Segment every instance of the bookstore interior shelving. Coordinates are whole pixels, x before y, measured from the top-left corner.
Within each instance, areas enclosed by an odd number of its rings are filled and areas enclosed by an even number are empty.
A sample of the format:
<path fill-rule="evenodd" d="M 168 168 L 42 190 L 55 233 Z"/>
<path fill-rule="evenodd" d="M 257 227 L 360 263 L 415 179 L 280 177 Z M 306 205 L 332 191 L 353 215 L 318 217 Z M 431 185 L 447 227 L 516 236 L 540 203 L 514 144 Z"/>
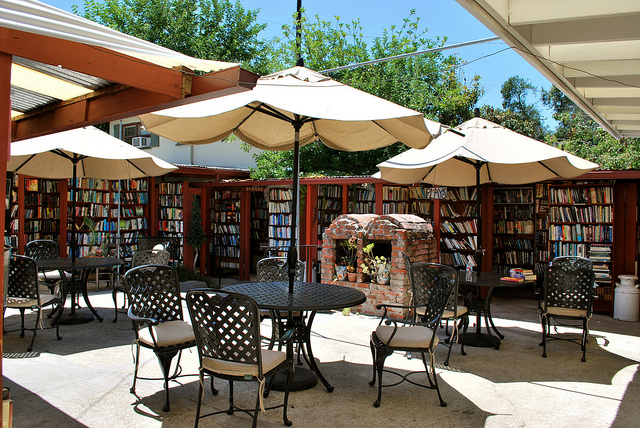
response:
<path fill-rule="evenodd" d="M 343 213 L 343 185 L 318 185 L 318 200 L 317 204 L 318 208 L 318 242 L 321 242 L 324 231 L 337 217 Z"/>
<path fill-rule="evenodd" d="M 549 183 L 537 183 L 535 186 L 535 222 L 534 251 L 534 271 L 538 276 L 538 283 L 543 283 L 545 267 L 548 266 L 549 256 Z"/>
<path fill-rule="evenodd" d="M 409 212 L 422 218 L 430 224 L 433 224 L 433 219 L 434 199 L 427 194 L 427 192 L 432 187 L 430 186 L 422 184 L 415 186 L 409 186 L 410 209 Z"/>
<path fill-rule="evenodd" d="M 211 201 L 211 221 L 213 236 L 214 237 L 210 249 L 216 260 L 216 267 L 224 269 L 233 269 L 235 270 L 240 268 L 240 239 L 241 231 L 240 224 L 241 220 L 240 205 L 240 191 L 237 189 L 227 189 L 223 190 L 216 190 Z"/>
<path fill-rule="evenodd" d="M 271 187 L 267 189 L 267 203 L 269 220 L 268 225 L 268 246 L 273 247 L 281 247 L 283 251 L 275 251 L 270 254 L 276 256 L 286 256 L 286 249 L 291 245 L 292 223 L 293 193 L 292 188 L 284 187 Z"/>
<path fill-rule="evenodd" d="M 494 219 L 493 242 L 493 271 L 508 275 L 512 268 L 534 269 L 534 212 L 533 187 L 494 187 Z"/>
<path fill-rule="evenodd" d="M 183 206 L 184 202 L 183 189 L 183 182 L 164 182 L 159 184 L 158 192 L 159 194 L 158 208 L 159 206 L 158 227 L 158 235 L 180 239 L 181 243 L 178 253 L 179 260 L 182 260 L 182 251 L 183 247 L 182 239 L 184 231 L 183 214 Z"/>
<path fill-rule="evenodd" d="M 18 239 L 19 227 L 21 223 L 19 211 L 20 208 L 18 192 L 18 185 L 19 177 L 17 174 L 7 173 L 7 188 L 8 194 L 6 200 L 5 227 L 5 245 L 9 245 L 13 248 L 18 248 Z"/>
<path fill-rule="evenodd" d="M 474 254 L 477 248 L 477 209 L 476 204 L 477 192 L 475 187 L 463 187 L 455 188 L 447 189 L 447 199 L 440 201 L 440 255 L 441 263 L 463 269 L 468 266 L 477 267 L 477 262 Z"/>
<path fill-rule="evenodd" d="M 250 219 L 251 223 L 250 227 L 251 229 L 251 252 L 252 256 L 260 257 L 264 255 L 264 251 L 262 247 L 267 246 L 269 241 L 268 234 L 268 226 L 269 222 L 268 215 L 268 207 L 266 199 L 264 196 L 265 187 L 253 187 L 249 190 L 251 193 L 251 215 Z"/>
<path fill-rule="evenodd" d="M 383 215 L 394 214 L 409 214 L 409 190 L 407 187 L 397 186 L 383 186 Z"/>
<path fill-rule="evenodd" d="M 110 218 L 111 200 L 109 181 L 89 178 L 77 178 L 75 183 L 69 178 L 67 185 L 67 200 L 71 202 L 74 187 L 76 200 L 74 213 L 73 203 L 68 203 L 67 219 L 68 223 L 67 230 L 67 242 L 71 242 L 71 231 L 73 227 L 76 232 L 76 240 L 78 247 L 77 255 L 82 256 L 89 255 L 94 246 L 100 246 L 111 228 Z M 94 234 L 85 222 L 85 218 L 90 219 L 94 226 Z"/>
<path fill-rule="evenodd" d="M 364 184 L 353 184 L 348 187 L 348 213 L 355 214 L 364 214 L 375 213 L 375 185 L 368 183 Z"/>
<path fill-rule="evenodd" d="M 549 248 L 550 258 L 561 256 L 576 256 L 587 257 L 592 260 L 595 274 L 596 290 L 596 299 L 605 302 L 613 302 L 613 295 L 614 225 L 614 194 L 613 187 L 609 184 L 596 184 L 580 185 L 550 185 L 549 222 Z"/>
<path fill-rule="evenodd" d="M 111 214 L 109 228 L 111 234 L 118 231 L 118 214 L 120 214 L 120 254 L 127 256 L 131 255 L 136 252 L 137 248 L 136 241 L 140 237 L 149 235 L 148 214 L 149 192 L 149 180 L 144 178 L 142 179 L 120 180 L 111 182 L 112 199 L 111 208 Z"/>

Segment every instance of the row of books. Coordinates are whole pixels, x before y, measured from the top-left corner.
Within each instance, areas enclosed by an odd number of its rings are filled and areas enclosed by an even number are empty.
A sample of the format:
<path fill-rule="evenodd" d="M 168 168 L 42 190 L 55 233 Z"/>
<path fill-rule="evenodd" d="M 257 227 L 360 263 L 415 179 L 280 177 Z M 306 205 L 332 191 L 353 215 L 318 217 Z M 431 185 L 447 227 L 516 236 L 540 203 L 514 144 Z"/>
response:
<path fill-rule="evenodd" d="M 141 206 L 137 206 L 133 208 L 121 208 L 120 213 L 121 213 L 121 217 L 131 217 L 140 216 L 140 217 L 144 216 L 144 208 Z M 118 217 L 118 209 L 116 208 L 111 210 L 111 217 L 114 218 Z"/>
<path fill-rule="evenodd" d="M 216 246 L 216 250 L 219 250 L 226 246 L 232 246 L 236 247 L 240 245 L 240 234 L 230 234 L 228 235 L 217 235 L 214 240 Z"/>
<path fill-rule="evenodd" d="M 512 251 L 498 252 L 494 252 L 493 262 L 497 264 L 520 265 L 533 265 L 534 261 L 533 257 L 533 253 L 529 251 L 520 251 L 510 250 Z"/>
<path fill-rule="evenodd" d="M 430 215 L 432 210 L 432 203 L 429 201 L 412 201 L 411 204 L 411 212 L 414 213 Z"/>
<path fill-rule="evenodd" d="M 232 243 L 225 242 L 222 240 L 216 241 L 216 245 L 214 247 L 213 252 L 215 256 L 219 257 L 234 258 L 238 258 L 240 255 L 240 251 L 236 244 Z"/>
<path fill-rule="evenodd" d="M 613 236 L 613 226 L 609 225 L 598 225 L 577 224 L 573 225 L 552 225 L 549 230 L 550 235 L 549 239 L 553 241 L 560 240 L 566 241 L 605 242 L 612 242 Z"/>
<path fill-rule="evenodd" d="M 408 188 L 404 187 L 396 186 L 383 186 L 383 201 L 407 201 L 409 198 L 409 192 Z"/>
<path fill-rule="evenodd" d="M 409 214 L 409 206 L 408 202 L 383 202 L 383 215 L 394 214 Z"/>
<path fill-rule="evenodd" d="M 373 202 L 349 202 L 349 212 L 359 214 L 373 213 L 374 211 L 374 206 Z"/>
<path fill-rule="evenodd" d="M 234 200 L 239 200 L 240 198 L 240 193 L 239 191 L 224 189 L 226 190 L 216 190 L 214 193 L 212 204 L 215 200 L 231 199 Z"/>
<path fill-rule="evenodd" d="M 537 230 L 534 235 L 534 239 L 536 244 L 539 245 L 547 245 L 549 236 L 548 230 Z"/>
<path fill-rule="evenodd" d="M 165 207 L 182 207 L 183 205 L 183 197 L 180 195 L 165 195 L 161 194 L 159 197 L 159 205 Z"/>
<path fill-rule="evenodd" d="M 292 218 L 292 214 L 270 214 L 269 217 L 269 224 L 272 225 L 287 225 L 285 226 L 291 225 Z"/>
<path fill-rule="evenodd" d="M 318 197 L 341 198 L 342 196 L 342 186 L 328 185 L 322 185 L 318 187 Z"/>
<path fill-rule="evenodd" d="M 159 230 L 164 232 L 177 233 L 183 233 L 183 222 L 180 220 L 160 220 L 159 223 Z"/>
<path fill-rule="evenodd" d="M 494 244 L 496 248 L 501 249 L 514 249 L 529 250 L 533 249 L 532 241 L 529 239 L 524 239 L 507 236 L 494 236 Z"/>
<path fill-rule="evenodd" d="M 269 231 L 268 233 L 270 238 L 291 238 L 291 228 L 287 227 L 269 226 Z"/>
<path fill-rule="evenodd" d="M 128 180 L 118 180 L 112 181 L 111 187 L 113 191 L 123 190 L 126 191 L 148 191 L 148 181 L 145 179 L 132 179 Z"/>
<path fill-rule="evenodd" d="M 477 236 L 468 236 L 465 238 L 460 239 L 450 238 L 444 238 L 443 241 L 446 247 L 450 250 L 477 250 Z"/>
<path fill-rule="evenodd" d="M 30 193 L 32 194 L 25 194 L 24 203 L 26 205 L 60 205 L 60 197 L 56 194 Z"/>
<path fill-rule="evenodd" d="M 375 192 L 373 189 L 353 188 L 349 190 L 349 199 L 351 200 L 355 199 L 361 201 L 375 201 Z"/>
<path fill-rule="evenodd" d="M 550 246 L 550 259 L 560 256 L 572 256 L 587 257 L 587 244 L 583 244 L 560 242 L 552 242 Z"/>
<path fill-rule="evenodd" d="M 503 206 L 494 206 L 494 219 L 529 219 L 533 217 L 533 206 L 529 205 L 507 205 Z"/>
<path fill-rule="evenodd" d="M 214 233 L 219 234 L 240 234 L 240 226 L 236 225 L 226 224 L 215 224 L 214 227 Z"/>
<path fill-rule="evenodd" d="M 318 209 L 321 210 L 339 210 L 342 208 L 342 204 L 341 200 L 337 199 L 330 199 L 324 198 L 318 200 Z"/>
<path fill-rule="evenodd" d="M 76 190 L 76 201 L 82 203 L 93 203 L 110 204 L 110 195 L 108 192 L 104 192 L 92 190 Z M 70 189 L 67 194 L 67 200 L 71 201 L 73 200 Z"/>
<path fill-rule="evenodd" d="M 180 208 L 175 208 L 163 207 L 165 208 L 161 208 L 159 213 L 160 215 L 160 219 L 163 220 L 182 220 L 183 218 L 183 210 Z"/>
<path fill-rule="evenodd" d="M 464 254 L 455 252 L 453 253 L 441 253 L 440 255 L 442 264 L 458 267 L 468 267 L 466 266 L 476 267 L 477 265 L 474 256 L 469 254 Z"/>
<path fill-rule="evenodd" d="M 58 190 L 57 181 L 53 180 L 47 180 L 31 178 L 25 178 L 25 191 L 41 192 L 50 193 L 57 193 Z"/>
<path fill-rule="evenodd" d="M 88 206 L 76 206 L 75 211 L 75 217 L 80 218 L 85 216 L 94 218 L 95 217 L 109 217 L 109 206 L 103 205 L 92 204 Z M 73 206 L 69 205 L 68 208 L 68 214 L 70 217 L 73 216 Z"/>
<path fill-rule="evenodd" d="M 24 215 L 25 219 L 60 219 L 60 208 L 39 207 L 35 207 L 37 208 L 33 208 L 25 209 Z M 15 216 L 13 213 L 13 211 L 11 216 Z"/>
<path fill-rule="evenodd" d="M 41 221 L 25 221 L 25 232 L 28 233 L 36 232 L 55 233 L 58 231 L 58 225 L 57 221 L 49 220 L 50 221 L 45 220 Z"/>
<path fill-rule="evenodd" d="M 220 212 L 212 212 L 211 219 L 213 221 L 216 223 L 224 223 L 228 222 L 239 223 L 241 220 L 241 216 L 240 212 L 229 212 L 224 211 Z"/>
<path fill-rule="evenodd" d="M 160 183 L 159 186 L 160 193 L 166 195 L 171 194 L 178 195 L 182 195 L 183 184 L 181 183 L 170 183 L 166 182 L 164 183 Z"/>
<path fill-rule="evenodd" d="M 546 198 L 548 197 L 548 193 L 549 185 L 544 183 L 536 183 L 535 186 L 536 198 Z"/>
<path fill-rule="evenodd" d="M 329 224 L 333 222 L 339 215 L 338 213 L 323 213 L 319 212 L 318 215 L 318 219 L 320 224 Z"/>
<path fill-rule="evenodd" d="M 268 210 L 271 212 L 286 213 L 291 212 L 292 208 L 292 201 L 287 201 L 289 202 L 269 202 L 268 205 Z"/>
<path fill-rule="evenodd" d="M 75 187 L 72 179 L 68 179 L 68 188 L 74 187 L 78 189 L 87 189 L 98 190 L 109 191 L 109 181 L 100 179 L 89 178 L 83 177 L 77 177 L 75 183 Z"/>
<path fill-rule="evenodd" d="M 141 218 L 121 219 L 119 223 L 120 225 L 120 230 L 146 230 L 148 227 L 146 218 L 140 217 Z M 95 221 L 95 231 L 114 232 L 118 230 L 118 221 L 110 221 L 105 219 L 103 220 Z"/>
<path fill-rule="evenodd" d="M 550 195 L 550 199 L 551 203 L 571 204 L 592 203 L 613 203 L 613 187 L 592 187 L 588 188 L 584 188 L 551 188 Z"/>
<path fill-rule="evenodd" d="M 518 188 L 516 189 L 496 189 L 494 192 L 494 202 L 500 204 L 528 203 L 531 204 L 533 203 L 533 188 Z"/>
<path fill-rule="evenodd" d="M 534 234 L 534 224 L 532 220 L 499 220 L 494 223 L 494 233 L 513 234 Z"/>
<path fill-rule="evenodd" d="M 293 193 L 292 189 L 275 188 L 271 188 L 268 193 L 268 197 L 269 201 L 288 200 L 293 200 Z"/>
<path fill-rule="evenodd" d="M 454 201 L 465 201 L 476 200 L 477 196 L 477 189 L 474 187 L 469 188 L 465 187 L 458 188 L 447 188 L 447 200 Z"/>
<path fill-rule="evenodd" d="M 552 206 L 548 216 L 552 222 L 572 222 L 595 223 L 611 223 L 613 220 L 613 210 L 612 206 L 594 205 L 589 206 Z"/>
<path fill-rule="evenodd" d="M 118 204 L 119 199 L 121 204 L 144 204 L 148 203 L 148 192 L 139 192 L 135 193 L 127 192 L 122 193 L 114 193 L 113 202 L 114 204 Z"/>
<path fill-rule="evenodd" d="M 459 221 L 458 222 L 452 221 L 446 221 L 442 222 L 440 226 L 442 232 L 449 233 L 477 233 L 477 224 L 475 219 L 471 220 Z"/>

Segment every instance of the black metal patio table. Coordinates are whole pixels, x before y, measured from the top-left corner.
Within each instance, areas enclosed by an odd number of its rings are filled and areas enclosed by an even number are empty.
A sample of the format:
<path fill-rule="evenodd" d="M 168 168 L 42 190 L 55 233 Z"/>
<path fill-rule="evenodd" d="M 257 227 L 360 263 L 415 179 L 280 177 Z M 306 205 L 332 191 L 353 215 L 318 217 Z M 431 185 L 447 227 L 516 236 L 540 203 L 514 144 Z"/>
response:
<path fill-rule="evenodd" d="M 92 306 L 88 297 L 87 284 L 89 275 L 92 270 L 98 268 L 111 267 L 123 264 L 121 259 L 109 257 L 76 257 L 75 259 L 69 258 L 56 258 L 35 260 L 37 265 L 40 270 L 47 271 L 55 270 L 59 271 L 62 279 L 62 290 L 61 294 L 62 302 L 61 309 L 63 312 L 67 294 L 71 294 L 71 312 L 66 316 L 60 316 L 60 324 L 75 324 L 88 322 L 92 320 L 94 315 L 101 323 L 103 320 Z M 91 313 L 85 314 L 76 311 L 75 307 L 76 295 L 82 293 L 85 302 Z M 65 271 L 71 271 L 73 275 L 69 278 L 65 275 Z"/>
<path fill-rule="evenodd" d="M 289 282 L 255 282 L 251 283 L 233 284 L 223 289 L 244 294 L 253 298 L 261 309 L 269 310 L 274 318 L 274 323 L 280 320 L 279 312 L 289 312 L 288 320 L 283 320 L 286 329 L 295 328 L 294 339 L 300 346 L 305 359 L 312 371 L 327 389 L 328 392 L 332 392 L 334 388 L 324 377 L 314 359 L 310 339 L 312 324 L 317 312 L 340 309 L 357 306 L 365 302 L 366 298 L 365 294 L 359 290 L 353 288 L 330 284 L 302 282 L 294 282 L 294 293 L 289 293 Z M 313 382 L 301 382 L 291 390 L 306 389 L 312 387 L 318 382 L 314 378 Z M 294 318 L 291 313 L 307 311 L 311 313 L 306 323 L 303 317 Z M 299 369 L 295 371 L 298 377 Z M 278 386 L 274 384 L 274 390 Z"/>
<path fill-rule="evenodd" d="M 520 282 L 504 280 L 499 279 L 504 275 L 497 273 L 483 272 L 477 280 L 469 281 L 465 280 L 462 274 L 460 278 L 459 283 L 465 287 L 488 287 L 489 289 L 484 299 L 476 298 L 471 299 L 469 311 L 476 313 L 476 332 L 466 334 L 464 344 L 469 346 L 482 347 L 494 347 L 497 351 L 500 347 L 501 341 L 505 337 L 496 327 L 492 318 L 491 309 L 491 299 L 495 288 L 516 287 L 521 287 L 531 285 L 536 281 L 526 281 Z M 481 319 L 483 315 L 487 333 L 481 333 Z M 492 334 L 490 330 L 494 331 L 497 337 Z"/>

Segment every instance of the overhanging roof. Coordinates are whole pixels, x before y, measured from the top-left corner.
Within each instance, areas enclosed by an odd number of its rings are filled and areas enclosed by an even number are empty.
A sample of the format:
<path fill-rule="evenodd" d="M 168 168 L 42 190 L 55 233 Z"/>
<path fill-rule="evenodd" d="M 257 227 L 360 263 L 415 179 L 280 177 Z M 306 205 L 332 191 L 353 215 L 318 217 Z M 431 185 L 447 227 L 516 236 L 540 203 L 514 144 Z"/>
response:
<path fill-rule="evenodd" d="M 509 45 L 611 134 L 616 138 L 640 138 L 640 0 L 605 1 L 601 0 L 455 0 Z"/>
<path fill-rule="evenodd" d="M 193 58 L 122 33 L 35 0 L 0 0 L 0 54 L 12 55 L 11 76 L 11 91 L 12 141 L 73 128 L 132 116 L 180 102 L 186 98 L 206 97 L 217 91 L 235 91 L 256 81 L 258 77 L 241 69 L 239 64 Z"/>

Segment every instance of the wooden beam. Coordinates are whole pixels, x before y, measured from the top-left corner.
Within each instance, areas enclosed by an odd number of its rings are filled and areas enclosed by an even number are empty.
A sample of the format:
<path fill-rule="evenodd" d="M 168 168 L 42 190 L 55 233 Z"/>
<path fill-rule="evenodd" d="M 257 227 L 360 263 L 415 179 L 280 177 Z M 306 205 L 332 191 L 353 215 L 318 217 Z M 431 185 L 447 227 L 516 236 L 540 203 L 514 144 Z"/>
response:
<path fill-rule="evenodd" d="M 170 69 L 143 61 L 108 49 L 79 43 L 6 28 L 0 28 L 0 50 L 5 53 L 68 69 L 104 79 L 110 81 L 176 98 L 182 98 L 184 71 Z"/>

